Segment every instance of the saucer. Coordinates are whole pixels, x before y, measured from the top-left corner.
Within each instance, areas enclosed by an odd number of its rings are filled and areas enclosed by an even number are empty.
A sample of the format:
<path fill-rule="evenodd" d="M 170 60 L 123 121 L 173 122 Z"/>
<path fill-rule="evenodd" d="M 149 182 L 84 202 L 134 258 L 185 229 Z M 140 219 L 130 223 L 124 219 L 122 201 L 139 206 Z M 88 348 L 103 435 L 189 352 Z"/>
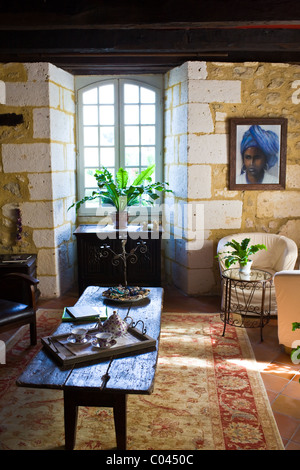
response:
<path fill-rule="evenodd" d="M 99 349 L 108 349 L 116 344 L 116 340 L 112 340 L 106 345 L 108 346 L 103 346 L 99 345 L 98 341 L 96 339 L 92 341 L 93 347 L 95 347 Z"/>
<path fill-rule="evenodd" d="M 89 335 L 86 335 L 86 336 L 83 340 L 79 341 L 77 341 L 73 335 L 72 335 L 67 338 L 67 341 L 73 344 L 74 345 L 81 345 L 85 344 L 89 342 L 91 338 Z"/>

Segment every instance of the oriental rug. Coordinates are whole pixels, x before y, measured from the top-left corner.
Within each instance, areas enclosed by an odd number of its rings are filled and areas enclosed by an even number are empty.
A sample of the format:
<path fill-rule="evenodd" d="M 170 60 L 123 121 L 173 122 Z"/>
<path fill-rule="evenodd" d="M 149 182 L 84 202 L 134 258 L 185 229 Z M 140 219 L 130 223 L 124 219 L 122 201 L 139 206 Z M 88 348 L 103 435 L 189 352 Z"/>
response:
<path fill-rule="evenodd" d="M 227 326 L 226 336 L 222 337 L 223 325 L 218 314 L 193 314 L 163 313 L 159 355 L 154 391 L 151 395 L 128 395 L 127 450 L 284 450 L 263 383 L 261 379 L 247 334 L 243 329 Z M 43 450 L 64 448 L 63 396 L 61 391 L 35 389 L 16 387 L 15 382 L 23 369 L 40 347 L 28 347 L 28 332 L 7 352 L 7 364 L 0 366 L 0 450 Z M 80 407 L 77 428 L 76 450 L 114 450 L 116 445 L 112 410 L 108 408 Z M 41 309 L 38 313 L 38 335 L 44 336 L 53 332 L 61 317 L 61 312 Z"/>

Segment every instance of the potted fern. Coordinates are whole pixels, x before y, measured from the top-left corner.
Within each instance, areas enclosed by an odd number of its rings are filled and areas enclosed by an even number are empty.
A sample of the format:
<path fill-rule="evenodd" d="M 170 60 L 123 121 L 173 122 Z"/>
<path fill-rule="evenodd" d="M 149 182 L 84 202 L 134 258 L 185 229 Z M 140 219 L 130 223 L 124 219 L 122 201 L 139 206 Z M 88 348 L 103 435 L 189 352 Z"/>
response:
<path fill-rule="evenodd" d="M 251 269 L 252 261 L 248 257 L 262 249 L 267 249 L 264 244 L 249 245 L 250 241 L 250 238 L 245 238 L 240 243 L 233 239 L 232 241 L 226 243 L 225 246 L 231 247 L 233 250 L 221 252 L 215 258 L 222 258 L 225 262 L 225 267 L 228 268 L 234 264 L 239 262 L 240 268 L 240 272 L 244 274 L 249 274 Z"/>
<path fill-rule="evenodd" d="M 145 205 L 153 204 L 155 200 L 160 196 L 154 191 L 165 192 L 173 192 L 167 188 L 169 183 L 151 182 L 151 176 L 155 170 L 155 165 L 151 165 L 141 172 L 129 186 L 128 184 L 129 174 L 124 168 L 119 168 L 115 180 L 107 168 L 103 167 L 102 169 L 96 170 L 94 176 L 97 182 L 98 189 L 94 191 L 91 196 L 86 196 L 80 200 L 71 205 L 69 209 L 75 205 L 76 213 L 81 205 L 88 201 L 96 199 L 100 199 L 103 204 L 107 204 L 115 207 L 115 221 L 116 228 L 124 228 L 127 223 L 127 207 L 140 204 Z M 145 201 L 145 196 L 149 197 Z"/>

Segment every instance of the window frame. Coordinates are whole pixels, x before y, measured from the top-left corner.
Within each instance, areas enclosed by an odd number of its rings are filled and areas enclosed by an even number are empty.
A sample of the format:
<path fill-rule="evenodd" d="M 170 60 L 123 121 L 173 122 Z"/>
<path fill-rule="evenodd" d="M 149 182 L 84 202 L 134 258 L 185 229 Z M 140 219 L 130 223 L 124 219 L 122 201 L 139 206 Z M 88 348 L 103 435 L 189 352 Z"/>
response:
<path fill-rule="evenodd" d="M 83 150 L 84 146 L 83 133 L 83 106 L 82 97 L 84 92 L 90 89 L 106 84 L 112 83 L 116 84 L 117 94 L 115 102 L 115 118 L 118 117 L 118 121 L 115 122 L 115 147 L 116 151 L 115 160 L 115 168 L 125 167 L 125 146 L 122 140 L 125 134 L 119 131 L 119 124 L 124 125 L 124 117 L 123 108 L 124 104 L 121 100 L 123 92 L 123 84 L 127 83 L 145 87 L 155 92 L 157 97 L 156 103 L 155 146 L 155 181 L 163 181 L 163 104 L 164 76 L 160 75 L 140 75 L 88 76 L 79 76 L 75 77 L 76 104 L 76 120 L 77 130 L 76 134 L 77 154 L 77 200 L 84 198 L 84 165 Z M 78 213 L 79 216 L 96 216 L 99 208 L 88 208 L 81 204 Z M 129 207 L 129 213 L 136 214 L 138 206 Z M 157 207 L 161 201 L 160 197 L 156 203 Z M 111 206 L 111 213 L 115 209 Z M 154 206 L 150 206 L 152 211 Z"/>

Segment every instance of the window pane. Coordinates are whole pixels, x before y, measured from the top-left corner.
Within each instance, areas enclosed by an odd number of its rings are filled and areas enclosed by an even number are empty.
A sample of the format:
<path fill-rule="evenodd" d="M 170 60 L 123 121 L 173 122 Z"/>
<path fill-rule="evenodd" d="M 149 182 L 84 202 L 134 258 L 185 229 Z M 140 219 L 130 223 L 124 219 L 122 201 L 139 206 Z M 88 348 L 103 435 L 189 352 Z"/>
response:
<path fill-rule="evenodd" d="M 142 105 L 141 108 L 141 124 L 155 124 L 155 105 Z"/>
<path fill-rule="evenodd" d="M 114 127 L 100 127 L 100 145 L 103 146 L 113 146 L 114 144 Z"/>
<path fill-rule="evenodd" d="M 139 86 L 135 85 L 125 84 L 124 87 L 124 102 L 127 103 L 138 103 L 139 101 Z"/>
<path fill-rule="evenodd" d="M 84 127 L 84 146 L 97 146 L 98 144 L 98 128 L 96 127 Z"/>
<path fill-rule="evenodd" d="M 109 84 L 107 85 L 103 85 L 99 87 L 99 103 L 102 104 L 114 104 L 114 86 L 113 84 Z"/>
<path fill-rule="evenodd" d="M 98 148 L 90 148 L 88 147 L 84 149 L 84 166 L 89 167 L 98 167 L 99 162 L 98 161 Z"/>
<path fill-rule="evenodd" d="M 146 88 L 142 87 L 141 88 L 141 103 L 155 103 L 155 92 Z"/>
<path fill-rule="evenodd" d="M 137 126 L 125 126 L 125 145 L 139 145 L 139 127 Z"/>
<path fill-rule="evenodd" d="M 84 106 L 83 109 L 83 124 L 86 125 L 98 125 L 98 107 L 96 106 Z"/>
<path fill-rule="evenodd" d="M 93 89 L 87 91 L 83 93 L 83 104 L 97 104 L 97 88 L 93 88 Z"/>
<path fill-rule="evenodd" d="M 85 187 L 88 188 L 95 188 L 97 187 L 97 183 L 95 177 L 94 178 L 95 170 L 96 169 L 85 169 Z"/>
<path fill-rule="evenodd" d="M 155 147 L 141 147 L 141 164 L 144 166 L 148 167 L 149 165 L 153 165 L 155 162 Z"/>
<path fill-rule="evenodd" d="M 139 147 L 125 147 L 125 166 L 138 166 L 139 164 Z"/>
<path fill-rule="evenodd" d="M 85 205 L 87 208 L 95 208 L 99 206 L 99 200 L 97 197 L 97 199 L 89 201 L 86 202 Z M 89 189 L 86 189 L 85 192 L 85 196 L 91 196 L 93 190 Z"/>
<path fill-rule="evenodd" d="M 114 125 L 115 121 L 114 112 L 114 106 L 104 105 L 103 106 L 99 106 L 99 121 L 100 125 Z"/>
<path fill-rule="evenodd" d="M 144 145 L 155 145 L 155 127 L 153 126 L 142 126 L 141 129 L 141 144 Z"/>
<path fill-rule="evenodd" d="M 128 177 L 129 182 L 129 186 L 133 182 L 140 172 L 139 168 L 126 168 L 127 172 L 128 170 L 129 179 Z"/>
<path fill-rule="evenodd" d="M 115 164 L 115 149 L 113 148 L 101 148 L 100 151 L 100 162 L 101 166 L 107 167 L 116 165 Z"/>
<path fill-rule="evenodd" d="M 125 125 L 128 124 L 139 124 L 139 106 L 137 105 L 125 105 L 124 108 L 124 121 Z"/>

